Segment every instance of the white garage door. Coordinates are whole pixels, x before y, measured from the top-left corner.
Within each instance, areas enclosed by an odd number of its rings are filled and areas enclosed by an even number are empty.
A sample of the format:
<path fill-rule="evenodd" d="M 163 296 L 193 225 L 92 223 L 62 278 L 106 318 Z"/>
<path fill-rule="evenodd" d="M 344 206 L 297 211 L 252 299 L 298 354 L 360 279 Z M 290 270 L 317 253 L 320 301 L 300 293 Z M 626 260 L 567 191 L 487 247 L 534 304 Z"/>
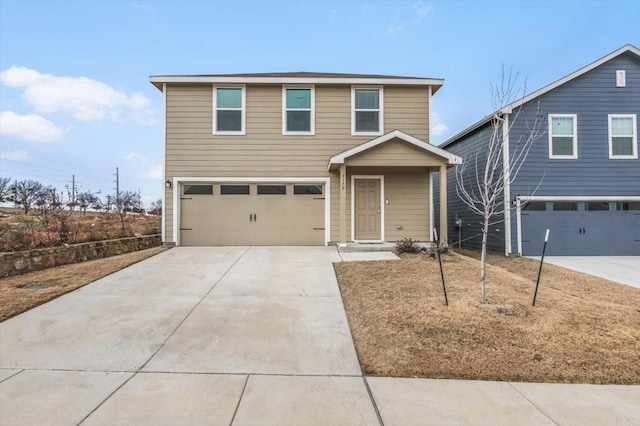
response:
<path fill-rule="evenodd" d="M 261 183 L 186 183 L 181 186 L 180 213 L 180 244 L 186 246 L 239 245 L 325 245 L 325 197 L 323 184 Z"/>

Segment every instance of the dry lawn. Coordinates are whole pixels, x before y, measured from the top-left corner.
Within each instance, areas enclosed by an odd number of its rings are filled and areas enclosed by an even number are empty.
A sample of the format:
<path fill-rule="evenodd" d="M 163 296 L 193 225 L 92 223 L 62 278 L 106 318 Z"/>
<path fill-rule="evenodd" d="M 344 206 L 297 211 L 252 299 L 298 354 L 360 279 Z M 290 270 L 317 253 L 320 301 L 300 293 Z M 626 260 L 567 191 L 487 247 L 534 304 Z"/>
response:
<path fill-rule="evenodd" d="M 479 304 L 479 262 L 473 258 L 452 254 L 443 259 L 449 306 L 445 307 L 438 262 L 419 255 L 404 254 L 401 261 L 336 263 L 335 267 L 349 322 L 364 374 L 391 376 L 541 382 L 640 384 L 640 290 L 552 265 L 545 265 L 535 307 L 531 307 L 538 262 L 528 259 L 491 256 L 489 260 L 487 290 L 490 302 L 486 305 Z"/>
<path fill-rule="evenodd" d="M 47 269 L 22 275 L 5 278 L 0 278 L 0 321 L 4 320 L 55 298 L 140 261 L 155 255 L 165 250 L 162 246 L 111 257 Z M 29 290 L 29 286 L 36 287 Z"/>

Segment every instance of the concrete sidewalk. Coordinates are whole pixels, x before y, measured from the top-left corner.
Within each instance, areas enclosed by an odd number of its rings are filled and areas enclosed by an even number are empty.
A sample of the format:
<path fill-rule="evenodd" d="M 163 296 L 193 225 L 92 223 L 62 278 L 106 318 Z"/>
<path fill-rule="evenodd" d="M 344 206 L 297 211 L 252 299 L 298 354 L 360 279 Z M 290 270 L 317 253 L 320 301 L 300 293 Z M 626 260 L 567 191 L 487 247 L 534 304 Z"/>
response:
<path fill-rule="evenodd" d="M 118 272 L 0 324 L 0 425 L 159 425 L 163 424 L 264 425 L 299 425 L 542 424 L 640 424 L 640 386 L 561 385 L 372 377 L 362 377 L 331 262 L 340 260 L 334 247 L 220 247 L 216 248 L 176 248 Z"/>

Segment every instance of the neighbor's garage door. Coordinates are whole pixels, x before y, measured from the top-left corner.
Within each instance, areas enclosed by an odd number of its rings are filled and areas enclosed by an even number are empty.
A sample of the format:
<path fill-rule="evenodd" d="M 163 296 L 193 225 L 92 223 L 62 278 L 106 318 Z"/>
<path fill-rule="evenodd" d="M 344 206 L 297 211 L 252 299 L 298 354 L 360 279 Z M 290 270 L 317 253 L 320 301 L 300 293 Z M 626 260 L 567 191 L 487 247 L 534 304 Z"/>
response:
<path fill-rule="evenodd" d="M 324 188 L 322 184 L 282 184 L 278 183 L 260 184 L 209 184 L 196 183 L 182 185 L 180 205 L 180 244 L 187 246 L 230 245 L 325 245 L 325 205 Z"/>
<path fill-rule="evenodd" d="M 588 255 L 595 256 L 599 255 L 614 256 L 640 255 L 640 202 L 601 202 L 597 201 L 581 202 L 541 202 L 535 201 L 524 207 L 521 215 L 523 255 L 541 255 L 546 229 L 551 230 L 546 255 Z"/>

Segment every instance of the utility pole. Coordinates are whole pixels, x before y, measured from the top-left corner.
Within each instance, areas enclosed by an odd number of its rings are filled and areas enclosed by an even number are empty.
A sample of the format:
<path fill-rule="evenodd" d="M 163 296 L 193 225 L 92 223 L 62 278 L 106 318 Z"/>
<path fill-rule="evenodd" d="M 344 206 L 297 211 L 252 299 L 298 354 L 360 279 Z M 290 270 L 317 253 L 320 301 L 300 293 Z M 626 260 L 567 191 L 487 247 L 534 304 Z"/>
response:
<path fill-rule="evenodd" d="M 141 191 L 139 187 L 138 191 L 138 195 L 137 206 L 138 210 L 142 210 L 141 199 Z"/>
<path fill-rule="evenodd" d="M 114 181 L 116 184 L 116 209 L 118 205 L 119 206 L 120 203 L 118 202 L 120 201 L 119 194 L 119 170 L 117 166 L 115 176 L 116 176 L 116 180 Z"/>
<path fill-rule="evenodd" d="M 75 198 L 76 192 L 75 179 L 75 175 L 72 175 L 72 184 L 71 203 L 71 210 L 74 211 L 75 209 Z"/>

